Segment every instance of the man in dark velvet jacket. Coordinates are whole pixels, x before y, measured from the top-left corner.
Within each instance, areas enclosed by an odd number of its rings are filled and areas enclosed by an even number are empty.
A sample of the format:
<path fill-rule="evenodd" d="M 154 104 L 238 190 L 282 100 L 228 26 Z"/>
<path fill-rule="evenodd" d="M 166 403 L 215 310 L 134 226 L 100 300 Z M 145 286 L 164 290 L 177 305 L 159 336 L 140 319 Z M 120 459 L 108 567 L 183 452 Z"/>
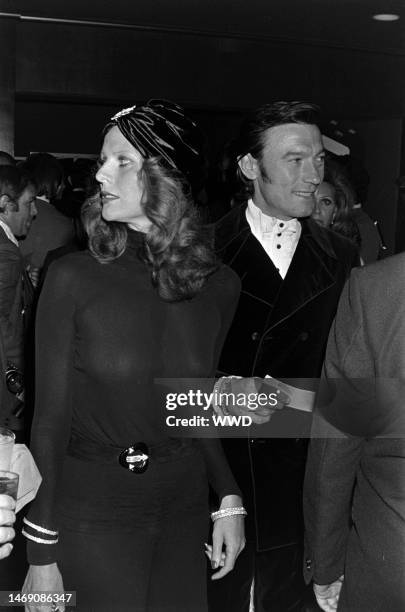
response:
<path fill-rule="evenodd" d="M 351 268 L 358 260 L 357 250 L 350 241 L 320 227 L 309 218 L 314 204 L 314 193 L 323 178 L 324 154 L 321 135 L 317 125 L 317 107 L 303 102 L 279 102 L 258 108 L 243 124 L 235 152 L 240 180 L 245 191 L 247 203 L 232 209 L 216 226 L 216 244 L 222 259 L 237 272 L 242 282 L 242 293 L 235 317 L 224 347 L 220 363 L 221 374 L 247 377 L 304 378 L 313 379 L 320 375 L 328 335 L 342 288 Z M 296 431 L 305 431 L 307 415 L 288 407 L 273 414 L 270 423 L 255 426 L 248 439 L 223 440 L 231 466 L 243 493 L 248 515 L 246 520 L 247 546 L 231 575 L 219 583 L 210 584 L 210 612 L 248 612 L 253 578 L 255 612 L 297 612 L 305 609 L 305 589 L 302 573 L 302 487 L 308 441 L 288 430 L 290 421 Z"/>

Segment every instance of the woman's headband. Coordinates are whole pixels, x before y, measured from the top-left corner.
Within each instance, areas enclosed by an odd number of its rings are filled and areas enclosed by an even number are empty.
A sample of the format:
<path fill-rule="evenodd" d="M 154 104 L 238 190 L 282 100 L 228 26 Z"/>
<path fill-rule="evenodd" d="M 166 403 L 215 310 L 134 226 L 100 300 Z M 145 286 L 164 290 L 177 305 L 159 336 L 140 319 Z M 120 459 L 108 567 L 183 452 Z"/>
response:
<path fill-rule="evenodd" d="M 185 115 L 184 109 L 176 104 L 165 100 L 153 99 L 143 105 L 126 108 L 117 113 L 111 118 L 111 122 L 117 126 L 125 137 L 141 154 L 144 158 L 159 157 L 159 161 L 169 167 L 179 170 L 191 181 L 197 170 L 201 169 L 203 161 L 202 147 L 203 139 L 202 134 L 194 121 Z"/>

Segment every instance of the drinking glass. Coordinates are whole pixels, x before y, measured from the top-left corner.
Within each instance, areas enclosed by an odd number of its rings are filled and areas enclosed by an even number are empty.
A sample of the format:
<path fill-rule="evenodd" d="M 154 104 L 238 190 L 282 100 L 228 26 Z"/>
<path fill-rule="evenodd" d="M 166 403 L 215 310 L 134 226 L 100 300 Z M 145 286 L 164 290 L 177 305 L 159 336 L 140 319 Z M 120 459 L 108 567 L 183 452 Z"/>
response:
<path fill-rule="evenodd" d="M 0 470 L 0 494 L 8 495 L 17 501 L 17 493 L 18 489 L 19 475 L 16 473 L 4 470 Z"/>
<path fill-rule="evenodd" d="M 15 434 L 9 429 L 0 426 L 0 470 L 9 470 L 11 465 L 11 459 L 14 445 L 15 441 Z"/>

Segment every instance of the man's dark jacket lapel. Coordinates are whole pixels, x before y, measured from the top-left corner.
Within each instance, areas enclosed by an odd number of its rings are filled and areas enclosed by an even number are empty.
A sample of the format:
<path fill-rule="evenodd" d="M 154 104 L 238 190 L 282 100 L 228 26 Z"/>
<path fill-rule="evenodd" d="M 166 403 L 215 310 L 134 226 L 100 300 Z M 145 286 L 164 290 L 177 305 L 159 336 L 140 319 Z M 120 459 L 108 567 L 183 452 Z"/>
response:
<path fill-rule="evenodd" d="M 319 232 L 317 224 L 308 218 L 301 221 L 302 233 L 291 263 L 279 293 L 268 322 L 268 330 L 273 328 L 281 322 L 293 315 L 296 311 L 304 306 L 335 284 L 337 260 L 332 244 L 323 233 Z"/>
<path fill-rule="evenodd" d="M 335 273 L 337 265 L 337 257 L 327 234 L 320 230 L 314 221 L 307 219 L 301 221 L 302 233 L 293 259 L 283 282 L 276 268 L 260 243 L 252 234 L 245 214 L 246 204 L 232 211 L 220 223 L 216 238 L 218 251 L 223 260 L 237 272 L 242 282 L 242 291 L 268 304 L 271 310 L 267 326 L 269 330 L 293 314 L 300 308 L 335 284 Z"/>

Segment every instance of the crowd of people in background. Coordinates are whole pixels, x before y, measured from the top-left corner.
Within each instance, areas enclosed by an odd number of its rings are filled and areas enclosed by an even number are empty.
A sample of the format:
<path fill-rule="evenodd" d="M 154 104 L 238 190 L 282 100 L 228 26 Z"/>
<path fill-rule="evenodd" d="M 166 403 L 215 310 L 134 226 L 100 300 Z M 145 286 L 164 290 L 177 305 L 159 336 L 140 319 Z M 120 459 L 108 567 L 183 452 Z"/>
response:
<path fill-rule="evenodd" d="M 91 196 L 96 188 L 94 179 L 96 160 L 88 158 L 58 158 L 48 153 L 34 153 L 25 158 L 16 158 L 4 151 L 0 151 L 0 166 L 16 167 L 23 177 L 31 181 L 31 186 L 35 191 L 35 213 L 30 215 L 37 222 L 23 235 L 19 236 L 19 246 L 24 258 L 24 264 L 34 286 L 38 285 L 46 260 L 51 251 L 57 251 L 53 256 L 61 255 L 74 246 L 85 248 L 86 239 L 81 220 L 81 208 L 86 198 Z M 358 209 L 362 205 L 359 198 L 367 195 L 362 186 L 358 197 L 355 188 L 356 176 L 351 177 L 350 166 L 346 158 L 340 159 L 332 153 L 327 152 L 324 183 L 317 191 L 317 203 L 312 214 L 313 218 L 322 225 L 354 241 L 361 250 L 371 246 L 372 252 L 365 260 L 368 264 L 378 258 L 379 239 L 376 230 L 362 236 L 362 219 L 358 218 Z M 203 220 L 208 223 L 216 221 L 244 200 L 237 187 L 230 157 L 235 154 L 232 150 L 233 142 L 225 146 L 222 160 L 214 165 L 205 162 L 204 172 L 196 179 L 194 190 L 195 198 Z"/>

